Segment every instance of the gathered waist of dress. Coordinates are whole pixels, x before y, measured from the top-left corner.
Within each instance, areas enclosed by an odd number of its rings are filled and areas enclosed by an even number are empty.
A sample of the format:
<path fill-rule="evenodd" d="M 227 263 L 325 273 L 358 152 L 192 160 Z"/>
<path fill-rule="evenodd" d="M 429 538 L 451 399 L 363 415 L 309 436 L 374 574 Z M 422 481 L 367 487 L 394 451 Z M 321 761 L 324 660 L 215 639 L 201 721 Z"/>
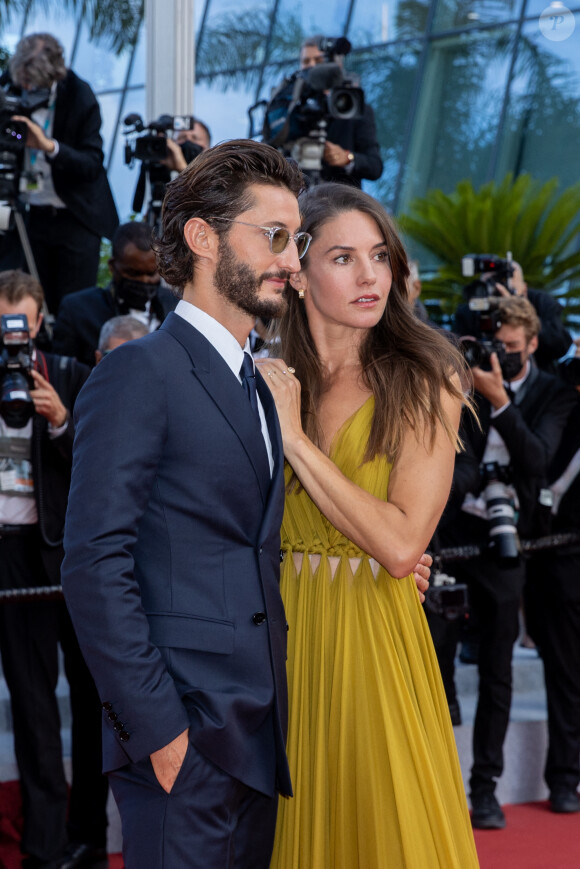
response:
<path fill-rule="evenodd" d="M 375 579 L 381 566 L 377 560 L 370 557 L 365 553 L 353 546 L 335 547 L 326 548 L 322 547 L 298 549 L 294 547 L 283 547 L 285 557 L 292 556 L 297 574 L 301 572 L 304 556 L 308 557 L 312 572 L 316 571 L 323 556 L 327 558 L 333 579 L 340 562 L 344 557 L 348 560 L 352 574 L 356 573 L 363 560 L 368 562 Z"/>

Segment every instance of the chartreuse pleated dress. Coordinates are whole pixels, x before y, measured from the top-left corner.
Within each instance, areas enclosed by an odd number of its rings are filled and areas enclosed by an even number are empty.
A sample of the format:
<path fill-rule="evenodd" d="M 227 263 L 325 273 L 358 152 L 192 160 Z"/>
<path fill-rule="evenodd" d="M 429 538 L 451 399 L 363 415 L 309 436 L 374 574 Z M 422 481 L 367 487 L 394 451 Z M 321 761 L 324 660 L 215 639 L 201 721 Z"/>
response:
<path fill-rule="evenodd" d="M 281 584 L 288 624 L 289 721 L 288 751 L 295 798 L 281 799 L 271 869 L 471 869 L 478 864 L 451 723 L 436 656 L 413 576 L 396 580 L 331 525 L 299 486 L 287 496 L 282 530 L 283 562 Z M 387 500 L 390 465 L 384 457 L 362 463 L 375 405 L 372 397 L 339 429 L 332 446 L 331 459 L 350 480 L 382 500 Z"/>

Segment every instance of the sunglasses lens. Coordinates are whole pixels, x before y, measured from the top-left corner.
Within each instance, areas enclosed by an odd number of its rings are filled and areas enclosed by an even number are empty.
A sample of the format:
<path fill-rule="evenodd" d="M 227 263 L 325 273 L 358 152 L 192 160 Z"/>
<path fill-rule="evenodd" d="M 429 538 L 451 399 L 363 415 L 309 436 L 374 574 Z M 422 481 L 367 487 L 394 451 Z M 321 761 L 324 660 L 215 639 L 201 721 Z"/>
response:
<path fill-rule="evenodd" d="M 306 233 L 298 233 L 295 239 L 299 258 L 302 258 L 308 249 L 311 237 Z"/>
<path fill-rule="evenodd" d="M 274 254 L 280 254 L 285 250 L 289 242 L 290 236 L 289 232 L 286 229 L 278 228 L 273 233 L 271 237 L 271 249 Z"/>

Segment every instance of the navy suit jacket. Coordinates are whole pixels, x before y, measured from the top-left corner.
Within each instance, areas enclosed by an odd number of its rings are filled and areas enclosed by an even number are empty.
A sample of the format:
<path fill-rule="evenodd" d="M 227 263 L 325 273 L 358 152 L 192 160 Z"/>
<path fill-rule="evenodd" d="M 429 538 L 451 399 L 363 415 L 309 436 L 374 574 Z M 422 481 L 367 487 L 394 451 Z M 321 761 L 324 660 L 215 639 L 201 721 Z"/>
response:
<path fill-rule="evenodd" d="M 190 727 L 190 740 L 202 754 L 233 777 L 266 794 L 292 792 L 284 745 L 287 718 L 286 657 L 286 621 L 279 589 L 279 534 L 283 509 L 283 457 L 281 437 L 272 396 L 259 373 L 256 380 L 271 436 L 275 466 L 272 480 L 259 422 L 238 379 L 204 336 L 172 312 L 157 332 L 120 346 L 94 369 L 75 407 L 76 431 L 62 574 L 63 588 L 79 640 L 104 705 L 104 770 L 109 771 L 144 758 Z"/>

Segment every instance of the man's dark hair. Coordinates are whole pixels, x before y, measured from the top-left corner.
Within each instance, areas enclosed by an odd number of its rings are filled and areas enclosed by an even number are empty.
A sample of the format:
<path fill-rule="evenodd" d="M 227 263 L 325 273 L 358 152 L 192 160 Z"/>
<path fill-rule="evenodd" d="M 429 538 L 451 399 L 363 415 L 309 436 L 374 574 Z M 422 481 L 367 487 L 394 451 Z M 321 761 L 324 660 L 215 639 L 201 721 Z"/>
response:
<path fill-rule="evenodd" d="M 0 299 L 11 305 L 16 305 L 28 297 L 32 298 L 36 303 L 39 312 L 43 309 L 44 295 L 42 287 L 38 280 L 27 273 L 20 270 L 7 270 L 0 272 Z"/>
<path fill-rule="evenodd" d="M 198 217 L 207 221 L 220 237 L 225 237 L 231 228 L 225 221 L 212 221 L 212 217 L 235 219 L 255 203 L 247 187 L 253 184 L 262 184 L 286 188 L 296 196 L 304 186 L 304 179 L 297 165 L 289 162 L 273 147 L 245 139 L 224 142 L 203 152 L 167 186 L 162 212 L 161 232 L 154 242 L 160 273 L 173 288 L 183 291 L 184 286 L 192 280 L 196 258 L 184 240 L 184 227 L 191 218 Z"/>
<path fill-rule="evenodd" d="M 132 221 L 120 225 L 116 230 L 112 239 L 112 255 L 114 259 L 120 257 L 125 249 L 130 244 L 134 244 L 140 251 L 148 251 L 152 249 L 152 229 L 148 224 Z"/>

